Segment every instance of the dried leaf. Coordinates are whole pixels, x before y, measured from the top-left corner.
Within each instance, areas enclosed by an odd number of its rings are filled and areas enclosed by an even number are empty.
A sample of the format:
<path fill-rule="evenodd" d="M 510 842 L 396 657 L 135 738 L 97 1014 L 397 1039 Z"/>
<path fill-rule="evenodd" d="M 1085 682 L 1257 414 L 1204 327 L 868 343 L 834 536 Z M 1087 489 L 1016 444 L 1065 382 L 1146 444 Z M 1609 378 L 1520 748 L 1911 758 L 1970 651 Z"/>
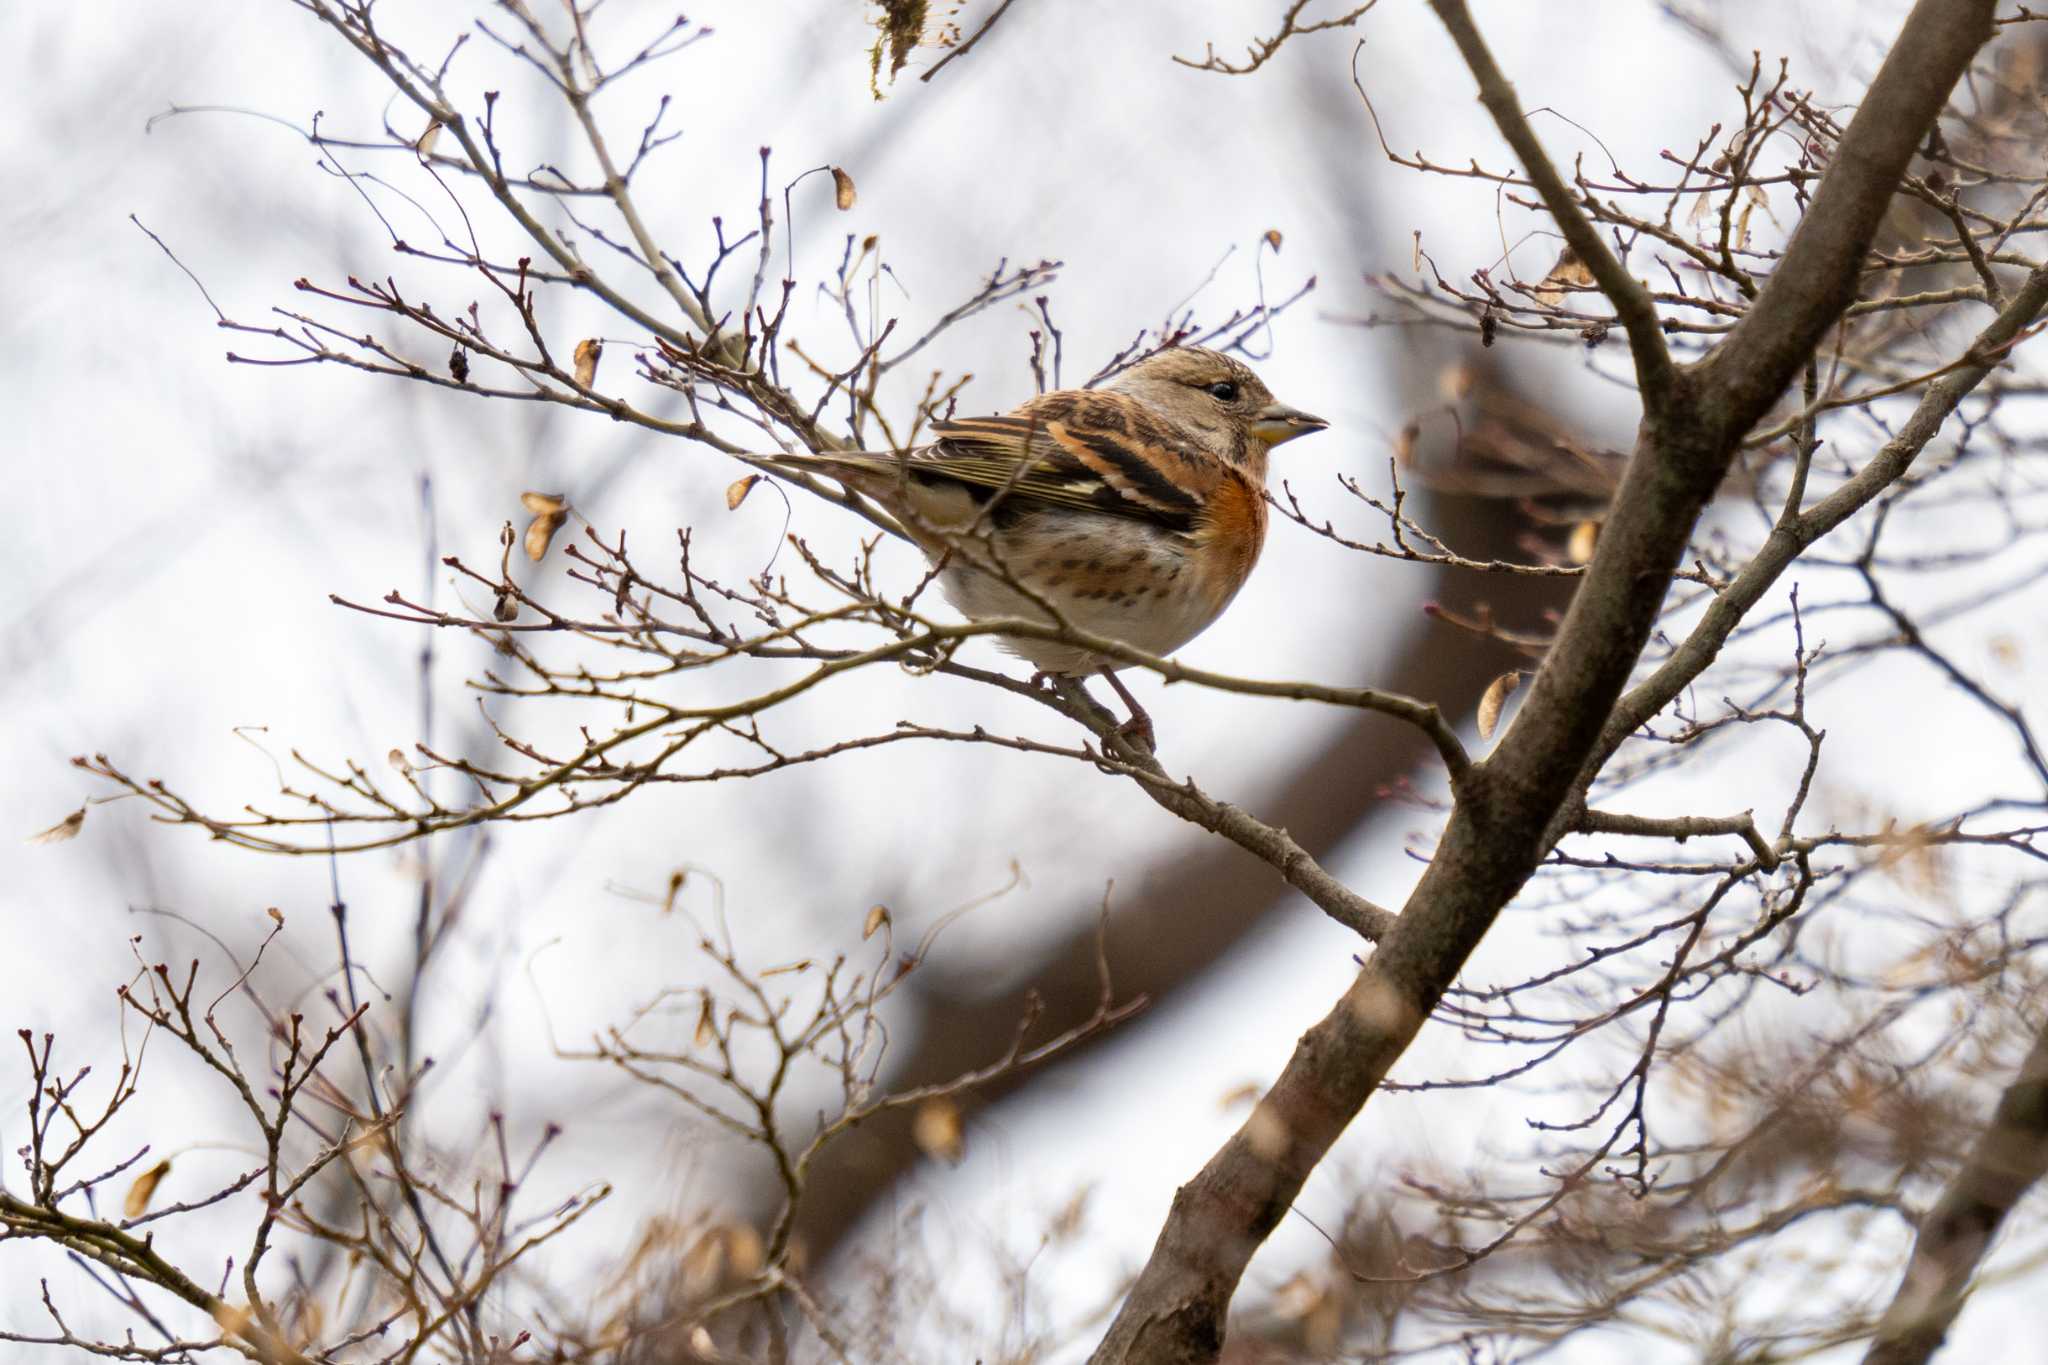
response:
<path fill-rule="evenodd" d="M 758 474 L 749 474 L 735 481 L 728 486 L 725 495 L 728 510 L 736 510 L 763 476 Z"/>
<path fill-rule="evenodd" d="M 1276 255 L 1282 248 L 1283 238 L 1282 233 L 1277 229 L 1269 229 L 1263 235 L 1263 239 Z"/>
<path fill-rule="evenodd" d="M 1498 725 L 1502 710 L 1507 700 L 1520 686 L 1521 672 L 1512 670 L 1494 679 L 1487 687 L 1478 706 L 1476 719 L 1478 733 L 1483 740 L 1491 740 Z"/>
<path fill-rule="evenodd" d="M 34 845 L 52 844 L 67 841 L 77 836 L 80 831 L 87 812 L 87 805 L 82 805 L 56 824 L 29 837 L 27 843 Z"/>
<path fill-rule="evenodd" d="M 557 513 L 538 516 L 529 524 L 524 537 L 524 549 L 530 560 L 538 562 L 546 555 L 554 536 L 566 520 L 566 514 Z"/>
<path fill-rule="evenodd" d="M 832 166 L 830 171 L 835 187 L 835 206 L 840 211 L 849 211 L 856 205 L 856 190 L 854 182 L 850 174 L 840 167 Z"/>
<path fill-rule="evenodd" d="M 1304 1345 L 1316 1357 L 1335 1355 L 1342 1333 L 1344 1304 L 1327 1287 L 1312 1280 L 1305 1274 L 1298 1273 L 1276 1291 L 1272 1300 L 1273 1310 L 1282 1320 L 1297 1323 Z"/>
<path fill-rule="evenodd" d="M 1292 1143 L 1293 1136 L 1288 1125 L 1270 1105 L 1262 1103 L 1255 1107 L 1243 1126 L 1242 1131 L 1253 1152 L 1268 1160 L 1278 1160 L 1287 1153 Z"/>
<path fill-rule="evenodd" d="M 123 1202 L 124 1217 L 134 1219 L 146 1212 L 159 1185 L 171 1168 L 171 1160 L 167 1157 L 136 1177 L 129 1187 Z"/>
<path fill-rule="evenodd" d="M 752 1279 L 765 1265 L 765 1247 L 760 1234 L 751 1224 L 737 1223 L 725 1228 L 728 1263 L 734 1275 L 742 1279 Z"/>
<path fill-rule="evenodd" d="M 913 1141 L 925 1154 L 956 1165 L 964 1153 L 963 1124 L 958 1106 L 949 1098 L 940 1096 L 928 1099 L 919 1106 L 913 1119 Z"/>
<path fill-rule="evenodd" d="M 1571 284 L 1578 289 L 1591 289 L 1593 285 L 1593 269 L 1580 259 L 1579 255 L 1568 247 L 1556 257 L 1556 264 L 1550 268 L 1550 278 L 1562 284 Z"/>
<path fill-rule="evenodd" d="M 715 1293 L 724 1281 L 728 1260 L 727 1243 L 723 1228 L 713 1227 L 706 1231 L 681 1259 L 682 1280 L 686 1292 L 691 1299 L 703 1298 Z"/>
<path fill-rule="evenodd" d="M 575 379 L 578 385 L 587 390 L 594 385 L 597 369 L 603 350 L 602 342 L 593 338 L 587 338 L 577 343 L 574 351 Z"/>
<path fill-rule="evenodd" d="M 427 127 L 414 143 L 415 152 L 422 158 L 430 156 L 444 125 L 437 119 L 430 122 Z"/>
<path fill-rule="evenodd" d="M 248 1309 L 235 1306 L 223 1300 L 217 1303 L 211 1312 L 216 1323 L 225 1335 L 241 1335 L 249 1328 L 253 1314 Z"/>
<path fill-rule="evenodd" d="M 1750 224 L 1753 210 L 1761 208 L 1774 226 L 1781 226 L 1770 208 L 1768 195 L 1761 186 L 1751 184 L 1744 188 L 1744 203 L 1736 219 L 1735 230 L 1739 246 L 1747 246 L 1750 234 Z"/>
<path fill-rule="evenodd" d="M 302 1343 L 312 1343 L 326 1336 L 324 1309 L 318 1300 L 308 1297 L 299 1299 L 294 1303 L 295 1317 L 295 1340 Z"/>
<path fill-rule="evenodd" d="M 1260 1086 L 1255 1082 L 1246 1082 L 1225 1092 L 1219 1099 L 1219 1109 L 1226 1111 L 1256 1101 L 1262 1092 Z"/>
<path fill-rule="evenodd" d="M 448 363 L 449 375 L 458 383 L 466 383 L 469 375 L 469 363 L 466 350 L 458 343 L 452 350 Z"/>
<path fill-rule="evenodd" d="M 569 508 L 566 493 L 551 494 L 528 491 L 521 494 L 522 504 L 536 515 L 524 533 L 524 549 L 530 560 L 538 562 L 545 556 L 554 536 L 567 519 Z M 501 620 L 510 618 L 500 615 Z"/>
<path fill-rule="evenodd" d="M 1600 523 L 1595 520 L 1585 520 L 1576 524 L 1570 534 L 1566 548 L 1567 558 L 1572 564 L 1583 565 L 1591 562 L 1596 551 L 1600 530 Z"/>
<path fill-rule="evenodd" d="M 387 761 L 392 768 L 402 774 L 410 775 L 414 771 L 413 766 L 407 758 L 402 749 L 394 747 L 387 755 Z"/>
<path fill-rule="evenodd" d="M 1297 1320 L 1305 1317 L 1326 1297 L 1326 1293 L 1303 1272 L 1298 1272 L 1274 1291 L 1271 1302 L 1274 1313 L 1284 1320 Z"/>
<path fill-rule="evenodd" d="M 1422 254 L 1420 248 L 1420 230 L 1414 230 L 1412 236 L 1412 269 L 1419 274 L 1422 267 Z"/>
<path fill-rule="evenodd" d="M 275 907 L 268 907 L 266 911 L 267 915 L 280 927 L 284 926 L 285 920 L 280 910 Z"/>
<path fill-rule="evenodd" d="M 512 592 L 501 587 L 497 593 L 493 608 L 493 617 L 500 622 L 509 622 L 516 619 L 519 610 L 517 600 Z"/>
<path fill-rule="evenodd" d="M 709 1044 L 716 1036 L 716 1028 L 715 1013 L 712 998 L 707 994 L 702 999 L 699 1015 L 693 1036 L 693 1046 L 701 1048 Z"/>
<path fill-rule="evenodd" d="M 880 929 L 891 922 L 890 913 L 886 907 L 878 904 L 872 907 L 865 918 L 862 936 L 863 940 L 870 938 Z"/>
<path fill-rule="evenodd" d="M 1446 403 L 1455 403 L 1467 397 L 1477 385 L 1477 375 L 1472 365 L 1458 363 L 1446 367 L 1439 375 L 1439 391 Z"/>
<path fill-rule="evenodd" d="M 1054 1217 L 1048 1229 L 1048 1236 L 1052 1241 L 1061 1242 L 1070 1240 L 1081 1232 L 1085 1225 L 1087 1206 L 1094 1188 L 1092 1184 L 1084 1184 L 1070 1199 Z"/>
<path fill-rule="evenodd" d="M 677 896 L 686 883 L 686 870 L 679 869 L 671 873 L 660 912 L 665 915 L 673 912 Z"/>
<path fill-rule="evenodd" d="M 1330 1358 L 1336 1355 L 1343 1336 L 1345 1321 L 1345 1305 L 1336 1295 L 1327 1295 L 1302 1324 L 1302 1338 L 1305 1349 L 1315 1358 Z"/>
<path fill-rule="evenodd" d="M 1419 437 L 1420 425 L 1418 421 L 1410 421 L 1404 425 L 1396 435 L 1393 451 L 1395 460 L 1402 466 L 1411 465 L 1416 441 Z"/>
<path fill-rule="evenodd" d="M 809 969 L 812 964 L 812 960 L 808 958 L 762 970 L 759 975 L 764 978 L 781 974 L 800 973 Z"/>
<path fill-rule="evenodd" d="M 1560 253 L 1556 262 L 1538 287 L 1532 291 L 1532 298 L 1550 307 L 1560 307 L 1568 289 L 1593 286 L 1594 278 L 1590 270 L 1580 259 L 1568 243 Z"/>

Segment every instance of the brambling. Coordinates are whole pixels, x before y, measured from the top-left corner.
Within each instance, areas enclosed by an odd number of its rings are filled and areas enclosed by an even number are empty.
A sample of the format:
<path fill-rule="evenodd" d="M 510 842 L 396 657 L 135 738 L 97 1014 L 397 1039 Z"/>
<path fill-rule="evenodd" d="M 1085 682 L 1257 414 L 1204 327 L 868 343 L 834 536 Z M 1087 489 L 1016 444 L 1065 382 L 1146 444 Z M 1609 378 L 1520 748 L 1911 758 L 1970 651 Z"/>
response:
<path fill-rule="evenodd" d="M 1271 447 L 1328 426 L 1324 420 L 1279 402 L 1247 366 L 1214 350 L 1179 346 L 1159 351 L 1096 390 L 1059 390 L 1037 396 L 1005 415 L 935 421 L 933 442 L 903 453 L 854 452 L 760 457 L 759 463 L 824 473 L 888 510 L 938 567 L 937 582 L 951 603 L 970 619 L 1019 618 L 1051 622 L 1042 600 L 1070 625 L 1160 656 L 1179 648 L 1217 619 L 1245 582 L 1260 554 L 1268 525 L 1264 493 Z M 1004 645 L 1048 675 L 1077 678 L 1101 672 L 1133 710 L 1133 722 L 1150 736 L 1143 710 L 1114 676 L 1117 660 L 1059 641 L 1003 637 Z"/>

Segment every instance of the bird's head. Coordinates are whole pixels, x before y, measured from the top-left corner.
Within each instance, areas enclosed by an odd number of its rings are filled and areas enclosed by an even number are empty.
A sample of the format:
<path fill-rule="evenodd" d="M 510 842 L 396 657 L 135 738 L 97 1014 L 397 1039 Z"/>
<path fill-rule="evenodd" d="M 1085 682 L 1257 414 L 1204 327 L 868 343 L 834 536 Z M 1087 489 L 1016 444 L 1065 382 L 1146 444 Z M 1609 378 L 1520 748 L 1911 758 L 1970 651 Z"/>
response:
<path fill-rule="evenodd" d="M 1270 390 L 1248 366 L 1231 356 L 1202 347 L 1169 347 L 1153 354 L 1116 377 L 1105 387 L 1140 399 L 1176 423 L 1200 431 L 1240 435 L 1266 448 L 1327 427 L 1325 420 L 1276 400 Z"/>

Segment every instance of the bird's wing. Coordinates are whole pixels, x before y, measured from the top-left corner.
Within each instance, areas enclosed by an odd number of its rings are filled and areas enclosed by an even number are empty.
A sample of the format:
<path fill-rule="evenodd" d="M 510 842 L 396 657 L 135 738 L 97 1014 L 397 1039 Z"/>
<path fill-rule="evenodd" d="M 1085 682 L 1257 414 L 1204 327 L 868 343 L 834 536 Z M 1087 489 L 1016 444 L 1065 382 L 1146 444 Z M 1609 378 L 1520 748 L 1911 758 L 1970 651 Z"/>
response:
<path fill-rule="evenodd" d="M 1064 390 L 1042 396 L 1005 415 L 935 422 L 935 441 L 910 459 L 910 469 L 920 478 L 940 478 L 960 484 L 980 500 L 1000 493 L 1006 502 L 1021 500 L 1048 503 L 1152 522 L 1185 532 L 1194 527 L 1217 480 L 1224 475 L 1219 463 L 1184 440 L 1144 404 L 1124 394 Z"/>

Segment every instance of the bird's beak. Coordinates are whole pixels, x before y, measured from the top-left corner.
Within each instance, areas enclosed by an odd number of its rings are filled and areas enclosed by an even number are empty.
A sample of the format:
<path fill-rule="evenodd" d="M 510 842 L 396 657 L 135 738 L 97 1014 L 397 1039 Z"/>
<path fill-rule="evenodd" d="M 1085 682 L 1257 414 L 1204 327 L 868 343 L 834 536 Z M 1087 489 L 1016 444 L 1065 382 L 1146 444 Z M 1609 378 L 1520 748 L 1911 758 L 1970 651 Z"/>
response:
<path fill-rule="evenodd" d="M 1276 402 L 1261 409 L 1254 417 L 1251 430 L 1255 437 L 1271 447 L 1303 435 L 1324 429 L 1329 425 L 1326 420 L 1295 408 Z"/>

